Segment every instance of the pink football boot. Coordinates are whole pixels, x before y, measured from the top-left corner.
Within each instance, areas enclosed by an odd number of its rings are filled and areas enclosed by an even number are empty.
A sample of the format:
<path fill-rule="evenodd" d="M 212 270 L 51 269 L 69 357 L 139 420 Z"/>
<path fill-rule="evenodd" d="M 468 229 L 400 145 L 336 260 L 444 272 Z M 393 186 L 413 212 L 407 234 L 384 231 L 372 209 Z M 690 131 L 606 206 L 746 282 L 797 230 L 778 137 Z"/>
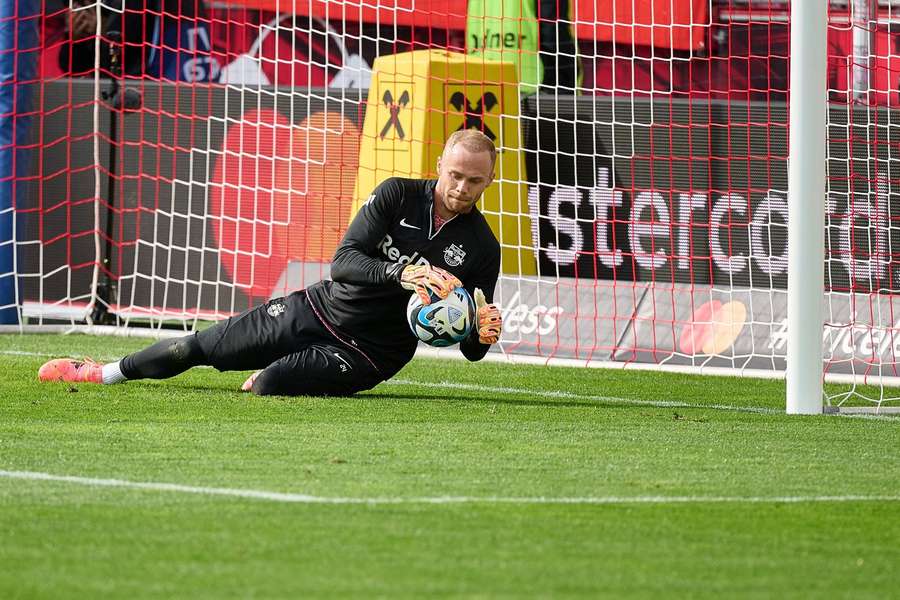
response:
<path fill-rule="evenodd" d="M 38 374 L 39 380 L 45 382 L 95 383 L 99 384 L 103 382 L 102 373 L 102 365 L 89 359 L 82 360 L 66 359 L 55 359 L 47 362 L 40 367 Z"/>

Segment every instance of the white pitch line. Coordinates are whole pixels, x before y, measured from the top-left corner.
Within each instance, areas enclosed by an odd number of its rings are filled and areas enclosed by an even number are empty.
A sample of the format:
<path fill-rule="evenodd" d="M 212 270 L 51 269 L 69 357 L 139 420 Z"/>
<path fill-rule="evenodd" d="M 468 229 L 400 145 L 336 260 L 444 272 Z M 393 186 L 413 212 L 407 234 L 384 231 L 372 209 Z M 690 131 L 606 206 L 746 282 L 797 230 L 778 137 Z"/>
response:
<path fill-rule="evenodd" d="M 335 497 L 245 489 L 208 487 L 156 482 L 139 482 L 117 479 L 56 475 L 42 472 L 0 470 L 0 478 L 21 480 L 57 482 L 92 487 L 106 487 L 215 496 L 233 497 L 282 503 L 350 505 L 442 504 L 503 504 L 526 505 L 594 505 L 743 504 L 787 503 L 791 504 L 818 503 L 883 502 L 900 502 L 900 494 L 872 495 L 856 494 L 840 495 L 756 496 L 602 496 L 564 497 L 442 496 L 398 497 Z"/>
<path fill-rule="evenodd" d="M 662 408 L 681 408 L 710 409 L 761 414 L 785 414 L 781 410 L 759 407 L 746 407 L 730 405 L 710 404 L 695 404 L 678 401 L 660 401 L 631 399 L 611 396 L 578 394 L 570 392 L 560 391 L 531 390 L 523 388 L 487 386 L 444 381 L 438 382 L 427 382 L 399 379 L 391 379 L 382 383 L 392 385 L 411 385 L 434 388 L 447 388 L 465 391 L 476 391 L 501 394 L 516 394 L 547 398 L 576 400 Z"/>

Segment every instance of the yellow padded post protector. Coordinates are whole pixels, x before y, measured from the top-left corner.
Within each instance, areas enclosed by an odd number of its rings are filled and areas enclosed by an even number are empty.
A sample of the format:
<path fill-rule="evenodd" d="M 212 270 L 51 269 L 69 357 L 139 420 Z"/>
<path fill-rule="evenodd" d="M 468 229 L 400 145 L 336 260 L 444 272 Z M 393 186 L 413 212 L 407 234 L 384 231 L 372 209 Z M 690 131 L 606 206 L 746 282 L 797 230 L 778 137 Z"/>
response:
<path fill-rule="evenodd" d="M 436 165 L 446 139 L 459 128 L 477 128 L 493 138 L 498 150 L 494 184 L 485 192 L 479 206 L 501 244 L 502 272 L 506 274 L 535 275 L 536 269 L 527 199 L 527 186 L 523 158 L 520 148 L 519 92 L 515 65 L 442 50 L 424 50 L 379 57 L 374 62 L 361 140 L 359 163 L 351 219 L 379 183 L 392 176 L 436 178 Z"/>

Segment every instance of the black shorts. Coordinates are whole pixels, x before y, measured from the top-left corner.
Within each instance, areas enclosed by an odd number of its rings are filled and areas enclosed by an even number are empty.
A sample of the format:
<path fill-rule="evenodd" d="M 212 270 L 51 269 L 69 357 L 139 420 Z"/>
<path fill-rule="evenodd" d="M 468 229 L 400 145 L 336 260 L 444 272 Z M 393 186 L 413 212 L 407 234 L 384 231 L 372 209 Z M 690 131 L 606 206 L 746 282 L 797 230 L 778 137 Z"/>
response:
<path fill-rule="evenodd" d="M 228 319 L 196 334 L 208 364 L 221 371 L 264 369 L 253 388 L 260 393 L 287 395 L 348 395 L 371 388 L 385 379 L 376 363 L 352 341 L 339 335 L 320 318 L 305 291 L 298 291 L 284 298 L 273 299 L 265 304 Z"/>

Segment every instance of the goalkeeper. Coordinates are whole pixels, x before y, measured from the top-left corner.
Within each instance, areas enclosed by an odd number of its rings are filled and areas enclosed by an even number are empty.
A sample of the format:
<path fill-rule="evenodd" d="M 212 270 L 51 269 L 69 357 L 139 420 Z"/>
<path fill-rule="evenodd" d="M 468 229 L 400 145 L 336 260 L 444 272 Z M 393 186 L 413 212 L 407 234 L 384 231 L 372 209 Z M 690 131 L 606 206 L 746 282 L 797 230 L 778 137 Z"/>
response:
<path fill-rule="evenodd" d="M 411 290 L 429 304 L 431 291 L 443 299 L 462 282 L 476 300 L 479 318 L 470 336 L 459 344 L 462 354 L 471 361 L 481 360 L 500 336 L 502 324 L 499 310 L 492 300 L 500 268 L 500 247 L 485 219 L 474 205 L 493 179 L 496 151 L 492 140 L 477 130 L 460 130 L 449 137 L 437 164 L 437 180 L 390 178 L 378 186 L 355 216 L 333 258 L 330 280 L 323 281 L 220 322 L 205 330 L 177 339 L 163 340 L 105 366 L 88 360 L 54 359 L 40 367 L 39 380 L 113 384 L 132 379 L 166 379 L 198 365 L 209 365 L 221 370 L 258 370 L 242 387 L 259 395 L 348 395 L 371 388 L 394 375 L 413 357 L 417 343 L 406 322 L 406 306 Z"/>

